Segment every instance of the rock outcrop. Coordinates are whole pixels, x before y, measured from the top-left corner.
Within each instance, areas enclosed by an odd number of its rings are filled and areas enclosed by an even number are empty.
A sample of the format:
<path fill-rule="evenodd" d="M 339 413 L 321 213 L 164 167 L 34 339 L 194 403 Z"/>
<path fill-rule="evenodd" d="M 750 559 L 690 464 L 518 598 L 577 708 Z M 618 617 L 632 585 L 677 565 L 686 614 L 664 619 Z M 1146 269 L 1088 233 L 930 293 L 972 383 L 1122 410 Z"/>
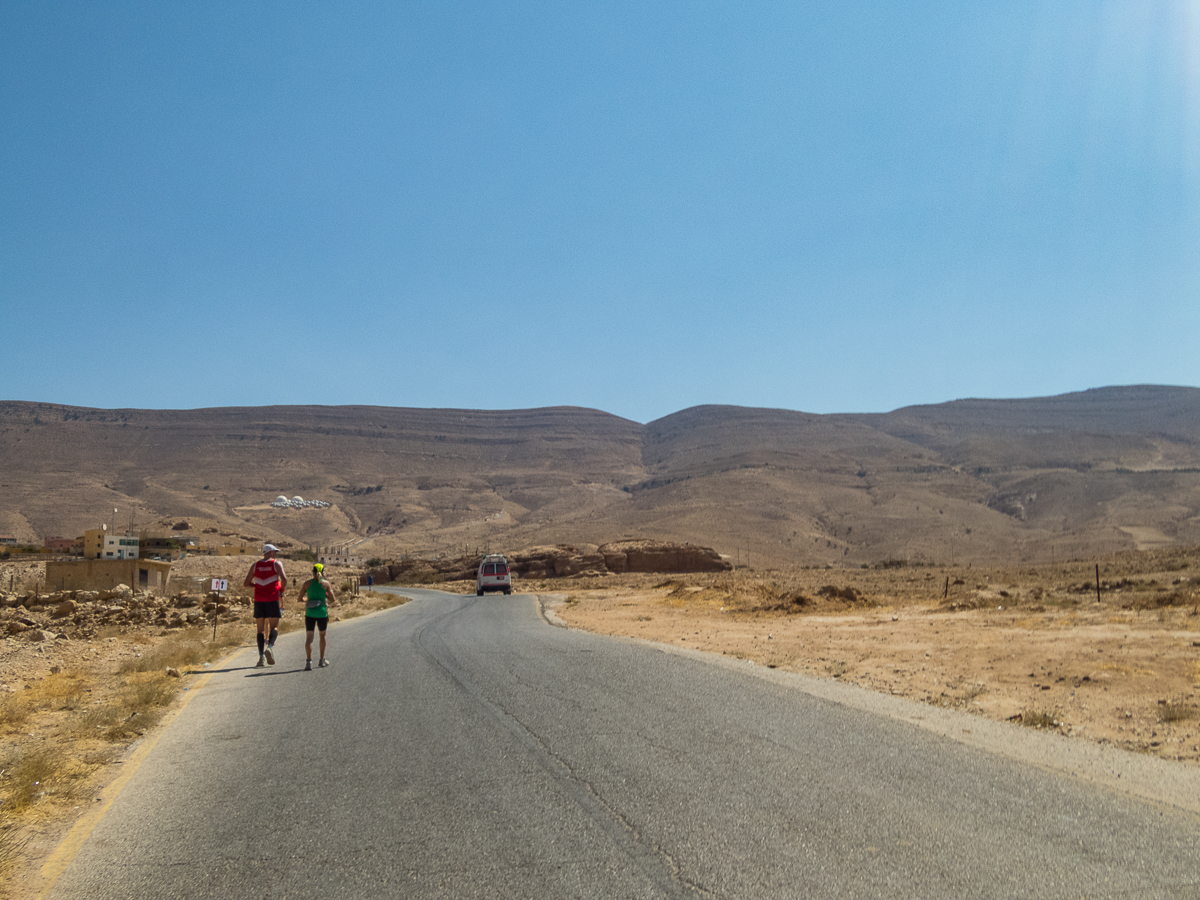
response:
<path fill-rule="evenodd" d="M 731 563 L 721 557 L 714 549 L 688 544 L 681 544 L 652 541 L 621 541 L 602 545 L 599 549 L 608 570 L 615 573 L 631 572 L 640 573 L 691 573 L 728 571 L 732 569 Z"/>
<path fill-rule="evenodd" d="M 112 590 L 99 592 L 66 590 L 44 594 L 32 593 L 16 594 L 0 592 L 0 638 L 6 636 L 34 642 L 93 637 L 100 627 L 136 627 L 157 626 L 172 628 L 212 623 L 214 614 L 222 621 L 237 618 L 240 614 L 231 605 L 249 603 L 241 598 L 228 598 L 226 604 L 204 603 L 201 597 L 186 592 L 167 598 L 145 591 L 136 593 L 126 584 Z"/>
<path fill-rule="evenodd" d="M 564 544 L 534 547 L 508 554 L 511 572 L 518 579 L 547 579 L 629 573 L 688 573 L 729 571 L 733 566 L 713 549 L 695 545 L 653 541 L 619 541 L 592 548 Z M 365 585 L 368 574 L 379 584 L 397 582 L 413 584 L 475 579 L 479 559 L 474 557 L 431 560 L 413 559 L 369 569 L 361 579 Z"/>

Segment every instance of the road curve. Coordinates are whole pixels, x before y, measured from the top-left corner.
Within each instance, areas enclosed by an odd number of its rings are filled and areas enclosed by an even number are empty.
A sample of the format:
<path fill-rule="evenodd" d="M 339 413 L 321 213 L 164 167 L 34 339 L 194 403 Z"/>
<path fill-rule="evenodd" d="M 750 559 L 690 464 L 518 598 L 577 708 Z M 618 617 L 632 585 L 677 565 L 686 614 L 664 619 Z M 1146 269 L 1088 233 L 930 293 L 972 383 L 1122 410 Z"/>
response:
<path fill-rule="evenodd" d="M 1192 813 L 1139 801 L 1064 775 L 1021 764 L 913 726 L 681 654 L 547 625 L 533 596 L 463 596 L 413 590 L 414 603 L 330 627 L 331 668 L 304 672 L 301 633 L 281 637 L 276 667 L 256 670 L 249 650 L 215 675 L 170 725 L 48 895 L 56 900 L 144 897 L 166 898 L 642 898 L 706 896 L 726 898 L 1144 898 L 1200 896 L 1200 820 Z"/>

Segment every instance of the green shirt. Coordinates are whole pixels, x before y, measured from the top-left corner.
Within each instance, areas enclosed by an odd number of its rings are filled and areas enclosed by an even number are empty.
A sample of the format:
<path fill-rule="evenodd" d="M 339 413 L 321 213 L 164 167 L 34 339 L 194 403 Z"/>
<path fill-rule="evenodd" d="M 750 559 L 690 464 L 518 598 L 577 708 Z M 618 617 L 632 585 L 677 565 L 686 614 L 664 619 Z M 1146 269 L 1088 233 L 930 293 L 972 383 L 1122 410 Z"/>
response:
<path fill-rule="evenodd" d="M 307 594 L 305 616 L 313 618 L 325 618 L 329 616 L 326 604 L 326 593 L 325 582 L 318 579 L 311 579 L 307 587 Z"/>

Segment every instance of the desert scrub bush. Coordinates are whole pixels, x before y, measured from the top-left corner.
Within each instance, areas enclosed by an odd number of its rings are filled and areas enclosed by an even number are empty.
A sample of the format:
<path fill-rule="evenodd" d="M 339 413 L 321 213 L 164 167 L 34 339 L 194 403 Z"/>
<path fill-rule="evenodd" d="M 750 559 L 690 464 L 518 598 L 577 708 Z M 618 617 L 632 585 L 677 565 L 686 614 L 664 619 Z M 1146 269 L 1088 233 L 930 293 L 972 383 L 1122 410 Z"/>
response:
<path fill-rule="evenodd" d="M 52 711 L 77 709 L 82 701 L 88 682 L 81 673 L 71 671 L 52 674 L 40 680 L 29 683 L 25 690 L 5 695 L 0 701 L 0 727 L 10 730 L 23 724 L 35 711 L 42 710 Z"/>
<path fill-rule="evenodd" d="M 19 727 L 29 718 L 33 707 L 24 697 L 24 692 L 12 694 L 8 694 L 0 698 L 0 728 L 7 730 L 12 730 Z"/>
<path fill-rule="evenodd" d="M 987 693 L 988 689 L 986 685 L 981 683 L 976 682 L 971 684 L 960 687 L 960 698 L 965 702 L 970 702 Z"/>
<path fill-rule="evenodd" d="M 81 735 L 99 732 L 99 736 L 110 741 L 121 741 L 141 733 L 159 721 L 165 709 L 176 696 L 178 681 L 169 678 L 164 674 L 137 673 L 118 694 L 106 703 L 88 711 L 81 719 L 77 732 Z"/>
<path fill-rule="evenodd" d="M 767 596 L 763 597 L 763 602 L 758 608 L 765 612 L 779 612 L 787 614 L 795 614 L 805 610 L 814 604 L 817 600 L 801 590 L 772 588 Z"/>
<path fill-rule="evenodd" d="M 125 732 L 118 727 L 129 718 L 129 714 L 118 697 L 107 702 L 103 702 L 86 710 L 72 722 L 70 728 L 64 733 L 69 737 L 84 739 L 99 737 L 110 741 L 121 740 Z"/>
<path fill-rule="evenodd" d="M 33 683 L 30 690 L 24 692 L 26 701 L 35 709 L 52 711 L 57 710 L 76 710 L 82 701 L 89 682 L 85 674 L 75 671 L 54 673 Z"/>
<path fill-rule="evenodd" d="M 7 877 L 12 871 L 18 861 L 24 857 L 25 849 L 29 839 L 28 835 L 19 830 L 11 821 L 0 824 L 0 879 Z"/>
<path fill-rule="evenodd" d="M 1021 724 L 1027 727 L 1043 729 L 1050 728 L 1056 728 L 1061 724 L 1057 717 L 1057 713 L 1047 712 L 1042 710 L 1026 709 L 1019 714 L 1019 720 Z"/>
<path fill-rule="evenodd" d="M 176 693 L 175 684 L 172 680 L 163 675 L 155 675 L 150 677 L 142 678 L 132 682 L 124 693 L 128 708 L 138 713 L 169 705 Z"/>
<path fill-rule="evenodd" d="M 19 815 L 42 797 L 54 794 L 70 796 L 70 781 L 81 773 L 79 764 L 73 759 L 69 750 L 55 744 L 22 755 L 6 775 L 3 784 L 6 794 L 3 807 L 7 816 Z"/>
<path fill-rule="evenodd" d="M 139 656 L 124 660 L 119 667 L 119 673 L 126 674 L 141 672 L 162 672 L 168 667 L 179 669 L 212 661 L 233 647 L 240 645 L 246 636 L 241 630 L 227 627 L 219 630 L 216 641 L 211 640 L 211 632 L 206 629 L 192 629 L 170 636 Z"/>
<path fill-rule="evenodd" d="M 1159 609 L 1167 607 L 1177 607 L 1194 606 L 1198 601 L 1197 597 L 1191 590 L 1180 590 L 1168 591 L 1164 589 L 1160 589 L 1148 596 L 1138 594 L 1132 606 L 1139 609 Z"/>
<path fill-rule="evenodd" d="M 950 688 L 950 692 L 944 692 L 933 701 L 935 705 L 948 708 L 963 708 L 969 705 L 980 696 L 988 692 L 987 686 L 981 683 L 976 682 L 969 684 L 961 684 Z"/>
<path fill-rule="evenodd" d="M 1173 723 L 1187 721 L 1198 717 L 1198 712 L 1196 708 L 1184 702 L 1168 701 L 1159 704 L 1158 712 L 1160 722 L 1167 723 Z"/>
<path fill-rule="evenodd" d="M 848 586 L 840 588 L 833 585 L 825 585 L 818 590 L 817 594 L 833 600 L 839 600 L 854 604 L 873 605 L 863 593 L 852 586 Z"/>

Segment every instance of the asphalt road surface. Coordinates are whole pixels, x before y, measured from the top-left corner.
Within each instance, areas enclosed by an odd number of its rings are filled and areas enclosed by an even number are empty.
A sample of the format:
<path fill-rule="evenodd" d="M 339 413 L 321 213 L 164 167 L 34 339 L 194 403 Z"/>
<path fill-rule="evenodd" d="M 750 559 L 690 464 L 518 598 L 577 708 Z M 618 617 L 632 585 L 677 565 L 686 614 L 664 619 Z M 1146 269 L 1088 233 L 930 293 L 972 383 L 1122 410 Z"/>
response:
<path fill-rule="evenodd" d="M 591 635 L 548 625 L 534 596 L 464 596 L 412 590 L 416 601 L 385 613 L 330 626 L 330 668 L 304 672 L 301 632 L 280 638 L 275 668 L 255 669 L 249 649 L 207 682 L 163 734 L 49 893 L 56 900 L 207 898 L 644 898 L 709 896 L 723 898 L 1200 898 L 1200 820 L 1193 813 L 1140 801 L 782 685 L 639 642 Z"/>

